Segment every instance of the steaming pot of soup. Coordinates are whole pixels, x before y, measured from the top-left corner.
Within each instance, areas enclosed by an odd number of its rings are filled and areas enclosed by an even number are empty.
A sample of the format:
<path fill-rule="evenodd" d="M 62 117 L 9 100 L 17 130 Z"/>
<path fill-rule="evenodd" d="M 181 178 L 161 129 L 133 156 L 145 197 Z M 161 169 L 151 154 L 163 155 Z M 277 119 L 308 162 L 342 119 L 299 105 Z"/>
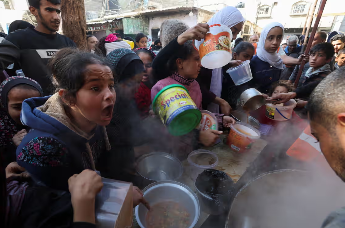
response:
<path fill-rule="evenodd" d="M 321 227 L 324 220 L 331 212 L 345 206 L 345 184 L 335 175 L 322 177 L 323 173 L 315 175 L 315 172 L 311 172 L 292 170 L 280 170 L 269 173 L 265 173 L 247 184 L 238 192 L 232 204 L 225 227 L 230 228 L 298 228 L 296 227 L 310 228 Z"/>

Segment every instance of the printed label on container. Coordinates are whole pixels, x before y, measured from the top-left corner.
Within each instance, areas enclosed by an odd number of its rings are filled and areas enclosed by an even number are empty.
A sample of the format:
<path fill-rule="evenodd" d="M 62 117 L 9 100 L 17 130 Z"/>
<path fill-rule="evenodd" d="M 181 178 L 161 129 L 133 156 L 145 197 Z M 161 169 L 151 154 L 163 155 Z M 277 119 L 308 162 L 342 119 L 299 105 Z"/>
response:
<path fill-rule="evenodd" d="M 217 127 L 217 122 L 216 122 L 217 120 L 215 119 L 210 115 L 206 113 L 202 113 L 202 117 L 200 125 L 200 129 L 201 131 L 205 131 L 209 129 L 214 130 L 218 130 Z"/>
<path fill-rule="evenodd" d="M 182 88 L 178 87 L 174 87 L 168 89 L 161 94 L 160 95 L 157 99 L 156 102 L 156 110 L 157 110 L 160 117 L 164 124 L 168 125 L 172 120 L 174 118 L 181 113 L 186 110 L 191 109 L 197 109 L 196 105 L 195 104 L 189 95 L 187 91 Z"/>
<path fill-rule="evenodd" d="M 269 106 L 266 106 L 266 116 L 271 119 L 274 119 L 275 110 L 276 109 Z"/>
<path fill-rule="evenodd" d="M 199 52 L 201 60 L 205 55 L 206 55 L 212 52 L 222 50 L 230 52 L 230 46 L 231 42 L 230 40 L 230 36 L 229 32 L 222 32 L 215 35 L 208 33 L 206 34 L 204 43 L 202 43 L 199 47 Z"/>

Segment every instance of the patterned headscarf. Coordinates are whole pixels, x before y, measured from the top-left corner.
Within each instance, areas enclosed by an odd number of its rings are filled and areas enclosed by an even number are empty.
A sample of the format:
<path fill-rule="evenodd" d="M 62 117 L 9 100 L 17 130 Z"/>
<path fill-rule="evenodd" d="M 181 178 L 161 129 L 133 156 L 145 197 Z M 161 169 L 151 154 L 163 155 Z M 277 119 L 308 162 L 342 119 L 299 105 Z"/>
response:
<path fill-rule="evenodd" d="M 43 91 L 40 85 L 34 80 L 33 79 L 22 76 L 13 76 L 15 77 L 10 77 L 1 83 L 0 88 L 0 104 L 7 112 L 8 110 L 8 94 L 11 89 L 21 84 L 23 84 L 31 86 L 37 90 L 40 94 L 42 97 L 43 95 Z"/>
<path fill-rule="evenodd" d="M 108 54 L 107 57 L 113 68 L 113 70 L 118 78 L 120 82 L 125 79 L 133 76 L 138 73 L 142 72 L 145 70 L 143 64 L 143 63 L 137 54 L 131 50 L 125 49 L 117 49 Z M 127 66 L 131 65 L 131 67 Z"/>

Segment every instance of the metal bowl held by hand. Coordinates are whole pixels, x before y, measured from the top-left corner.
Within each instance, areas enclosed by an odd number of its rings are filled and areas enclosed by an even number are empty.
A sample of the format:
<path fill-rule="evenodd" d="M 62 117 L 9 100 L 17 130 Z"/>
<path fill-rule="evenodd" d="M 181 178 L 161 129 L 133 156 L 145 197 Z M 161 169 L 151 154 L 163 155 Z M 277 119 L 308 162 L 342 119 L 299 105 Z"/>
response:
<path fill-rule="evenodd" d="M 154 183 L 146 187 L 143 192 L 145 198 L 151 206 L 151 210 L 154 210 L 155 205 L 162 203 L 170 203 L 174 204 L 176 203 L 188 213 L 188 224 L 185 228 L 193 228 L 196 224 L 199 218 L 200 214 L 200 209 L 199 202 L 197 197 L 190 188 L 180 183 L 173 181 L 163 181 Z M 135 213 L 136 219 L 140 227 L 144 228 L 148 228 L 147 221 L 147 216 L 148 210 L 142 203 L 135 208 Z M 168 225 L 167 223 L 162 225 Z M 165 227 L 171 227 L 170 225 Z"/>
<path fill-rule="evenodd" d="M 245 111 L 253 111 L 260 108 L 262 106 L 266 103 L 264 96 L 257 90 L 253 88 L 251 88 L 246 90 L 241 94 L 240 99 L 240 105 L 243 109 Z"/>
<path fill-rule="evenodd" d="M 147 179 L 155 181 L 176 180 L 182 175 L 183 171 L 183 167 L 180 161 L 175 157 L 170 154 L 161 152 L 155 152 L 141 156 L 138 160 L 137 163 L 136 171 L 143 177 Z"/>

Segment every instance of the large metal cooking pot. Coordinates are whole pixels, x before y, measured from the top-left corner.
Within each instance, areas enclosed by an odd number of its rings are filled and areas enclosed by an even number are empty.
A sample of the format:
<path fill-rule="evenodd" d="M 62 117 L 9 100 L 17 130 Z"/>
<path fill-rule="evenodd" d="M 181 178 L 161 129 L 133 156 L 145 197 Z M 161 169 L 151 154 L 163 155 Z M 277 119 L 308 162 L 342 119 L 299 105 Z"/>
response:
<path fill-rule="evenodd" d="M 184 184 L 173 181 L 163 181 L 154 183 L 146 187 L 143 192 L 145 199 L 150 203 L 151 207 L 158 203 L 168 201 L 172 201 L 178 203 L 186 209 L 190 216 L 189 226 L 185 228 L 193 228 L 196 224 L 199 218 L 200 214 L 200 207 L 199 202 L 197 197 L 191 189 Z M 139 204 L 135 209 L 135 213 L 136 219 L 140 227 L 144 228 L 148 227 L 146 223 L 146 217 L 148 210 L 143 204 Z"/>
<path fill-rule="evenodd" d="M 330 212 L 345 206 L 345 185 L 337 179 L 330 181 L 325 178 L 319 176 L 308 172 L 293 170 L 280 170 L 273 172 L 263 174 L 243 187 L 237 194 L 232 204 L 225 227 L 230 228 L 294 228 L 298 227 L 309 228 L 321 227 L 323 221 Z"/>
<path fill-rule="evenodd" d="M 246 90 L 241 94 L 239 104 L 240 102 L 240 106 L 246 111 L 253 111 L 260 108 L 262 106 L 266 103 L 264 96 L 257 90 L 253 88 L 251 88 Z"/>

